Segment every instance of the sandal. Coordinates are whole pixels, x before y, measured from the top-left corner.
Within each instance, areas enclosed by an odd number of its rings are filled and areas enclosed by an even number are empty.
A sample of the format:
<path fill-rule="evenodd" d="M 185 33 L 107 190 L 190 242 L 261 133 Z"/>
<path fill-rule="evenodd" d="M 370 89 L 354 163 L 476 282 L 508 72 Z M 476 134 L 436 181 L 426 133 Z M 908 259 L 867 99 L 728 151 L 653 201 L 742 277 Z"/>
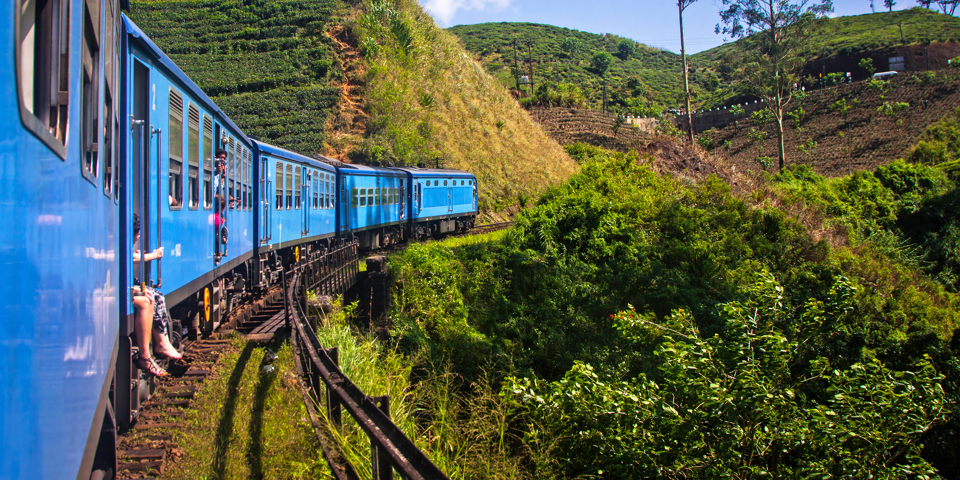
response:
<path fill-rule="evenodd" d="M 137 365 L 141 370 L 145 371 L 154 376 L 160 377 L 164 377 L 168 376 L 168 372 L 167 372 L 156 363 L 152 358 L 141 356 L 135 361 Z"/>

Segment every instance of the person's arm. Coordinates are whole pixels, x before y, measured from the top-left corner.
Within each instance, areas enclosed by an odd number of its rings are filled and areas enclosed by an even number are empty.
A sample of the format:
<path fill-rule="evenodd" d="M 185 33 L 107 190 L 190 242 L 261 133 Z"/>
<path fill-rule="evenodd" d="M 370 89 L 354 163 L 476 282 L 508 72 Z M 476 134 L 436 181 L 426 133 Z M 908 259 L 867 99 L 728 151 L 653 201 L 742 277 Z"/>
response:
<path fill-rule="evenodd" d="M 163 257 L 163 251 L 164 247 L 160 247 L 151 252 L 143 255 L 144 261 L 151 261 Z M 134 263 L 140 263 L 140 251 L 135 250 L 133 254 L 133 259 Z"/>

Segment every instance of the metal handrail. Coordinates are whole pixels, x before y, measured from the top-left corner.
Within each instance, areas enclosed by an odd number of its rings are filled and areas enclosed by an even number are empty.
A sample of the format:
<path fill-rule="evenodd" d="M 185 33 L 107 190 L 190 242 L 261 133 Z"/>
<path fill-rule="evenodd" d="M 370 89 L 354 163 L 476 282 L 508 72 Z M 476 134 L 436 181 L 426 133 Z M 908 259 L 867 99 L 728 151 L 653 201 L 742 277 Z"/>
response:
<path fill-rule="evenodd" d="M 289 308 L 287 322 L 299 348 L 298 362 L 308 360 L 307 367 L 300 370 L 308 373 L 309 383 L 312 387 L 312 401 L 319 403 L 319 380 L 326 386 L 328 411 L 336 424 L 340 405 L 344 407 L 370 439 L 373 450 L 374 480 L 392 479 L 392 469 L 396 469 L 403 478 L 411 480 L 428 480 L 449 478 L 390 420 L 388 400 L 367 396 L 343 374 L 337 363 L 321 345 L 315 333 L 305 322 L 306 315 L 296 295 L 301 289 L 301 277 L 305 268 L 301 266 L 296 269 L 285 293 L 285 300 Z"/>

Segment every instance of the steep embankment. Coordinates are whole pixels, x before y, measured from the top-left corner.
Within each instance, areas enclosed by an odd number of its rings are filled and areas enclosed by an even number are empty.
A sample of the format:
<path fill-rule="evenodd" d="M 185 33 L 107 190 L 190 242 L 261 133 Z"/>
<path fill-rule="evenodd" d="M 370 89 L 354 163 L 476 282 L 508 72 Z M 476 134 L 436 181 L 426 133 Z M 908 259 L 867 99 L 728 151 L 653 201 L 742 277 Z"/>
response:
<path fill-rule="evenodd" d="M 498 82 L 485 72 L 463 49 L 456 37 L 438 28 L 414 0 L 364 1 L 348 25 L 351 29 L 350 41 L 355 42 L 368 67 L 363 80 L 366 110 L 370 115 L 368 132 L 353 151 L 357 157 L 393 164 L 423 164 L 468 170 L 477 175 L 481 193 L 481 207 L 490 218 L 499 218 L 523 197 L 536 195 L 549 186 L 560 183 L 576 171 L 576 165 L 555 141 L 549 138 Z"/>

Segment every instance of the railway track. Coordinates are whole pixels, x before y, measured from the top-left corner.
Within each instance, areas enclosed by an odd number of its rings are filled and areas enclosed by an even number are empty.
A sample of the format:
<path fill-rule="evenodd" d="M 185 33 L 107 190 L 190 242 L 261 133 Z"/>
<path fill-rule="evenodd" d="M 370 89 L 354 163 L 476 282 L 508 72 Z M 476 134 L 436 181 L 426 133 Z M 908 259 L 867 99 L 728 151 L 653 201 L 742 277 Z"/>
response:
<path fill-rule="evenodd" d="M 182 359 L 168 365 L 169 376 L 156 380 L 158 385 L 150 400 L 145 403 L 138 415 L 134 428 L 120 437 L 117 444 L 118 479 L 149 478 L 161 475 L 168 459 L 181 453 L 174 439 L 175 430 L 182 428 L 186 410 L 190 408 L 192 401 L 224 350 L 229 347 L 232 340 L 213 337 L 193 342 L 185 348 Z"/>

